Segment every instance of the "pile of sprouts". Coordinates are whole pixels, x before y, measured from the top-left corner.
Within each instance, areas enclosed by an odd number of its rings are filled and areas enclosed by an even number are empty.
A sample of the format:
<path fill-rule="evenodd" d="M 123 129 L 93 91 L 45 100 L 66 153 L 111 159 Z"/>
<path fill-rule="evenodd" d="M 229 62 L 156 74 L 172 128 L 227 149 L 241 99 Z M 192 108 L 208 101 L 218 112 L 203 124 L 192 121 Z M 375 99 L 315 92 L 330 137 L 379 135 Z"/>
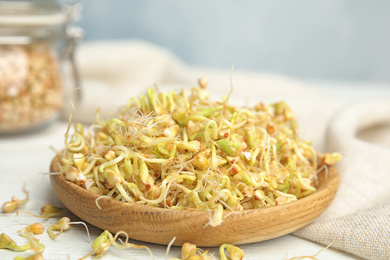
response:
<path fill-rule="evenodd" d="M 61 156 L 62 160 L 60 173 L 68 180 L 100 196 L 130 203 L 162 208 L 183 210 L 190 209 L 214 211 L 214 215 L 209 224 L 215 226 L 222 222 L 222 214 L 224 210 L 235 211 L 268 207 L 291 202 L 314 193 L 316 189 L 318 172 L 341 159 L 339 154 L 321 154 L 313 148 L 310 141 L 300 139 L 297 126 L 292 109 L 283 101 L 267 105 L 261 102 L 251 108 L 234 106 L 228 104 L 230 94 L 221 101 L 209 101 L 209 93 L 206 89 L 207 83 L 206 79 L 199 79 L 199 87 L 163 93 L 156 88 L 148 88 L 147 93 L 137 98 L 131 97 L 125 106 L 121 107 L 116 115 L 107 119 L 101 119 L 98 109 L 95 122 L 86 132 L 81 124 L 74 124 L 74 133 L 69 134 L 70 123 L 65 135 L 65 148 Z"/>

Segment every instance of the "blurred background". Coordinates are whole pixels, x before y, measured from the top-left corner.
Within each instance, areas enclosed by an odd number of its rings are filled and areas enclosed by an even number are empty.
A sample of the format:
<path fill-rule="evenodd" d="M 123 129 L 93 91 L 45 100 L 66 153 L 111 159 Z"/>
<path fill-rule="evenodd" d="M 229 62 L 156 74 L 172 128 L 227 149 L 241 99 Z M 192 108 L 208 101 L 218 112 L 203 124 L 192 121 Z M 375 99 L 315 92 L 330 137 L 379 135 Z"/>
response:
<path fill-rule="evenodd" d="M 298 0 L 294 1 L 278 0 L 269 1 L 263 0 L 207 0 L 189 1 L 167 0 L 156 1 L 148 0 L 138 1 L 118 0 L 114 1 L 100 0 L 79 0 L 84 6 L 83 17 L 79 24 L 85 31 L 85 41 L 112 39 L 135 39 L 144 40 L 166 48 L 188 64 L 197 66 L 230 69 L 233 63 L 236 69 L 241 70 L 274 72 L 297 78 L 308 80 L 317 80 L 390 83 L 390 1 L 386 0 L 367 1 L 363 0 Z M 63 0 L 64 4 L 71 2 Z"/>

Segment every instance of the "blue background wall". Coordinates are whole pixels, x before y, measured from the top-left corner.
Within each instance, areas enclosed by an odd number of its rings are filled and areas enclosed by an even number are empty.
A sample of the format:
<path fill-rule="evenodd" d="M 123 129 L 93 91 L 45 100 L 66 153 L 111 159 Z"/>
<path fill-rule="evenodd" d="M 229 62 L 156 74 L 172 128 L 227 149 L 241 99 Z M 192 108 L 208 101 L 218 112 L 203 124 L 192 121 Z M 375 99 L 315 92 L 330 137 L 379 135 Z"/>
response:
<path fill-rule="evenodd" d="M 180 0 L 140 1 L 118 0 L 80 0 L 84 6 L 83 19 L 79 24 L 85 29 L 85 41 L 104 39 L 140 39 L 152 42 L 168 49 L 189 64 L 229 69 L 233 63 L 236 69 L 259 71 L 270 71 L 300 78 L 321 80 L 378 81 L 390 82 L 390 0 L 297 0 L 293 1 L 289 0 L 202 0 L 192 1 Z"/>

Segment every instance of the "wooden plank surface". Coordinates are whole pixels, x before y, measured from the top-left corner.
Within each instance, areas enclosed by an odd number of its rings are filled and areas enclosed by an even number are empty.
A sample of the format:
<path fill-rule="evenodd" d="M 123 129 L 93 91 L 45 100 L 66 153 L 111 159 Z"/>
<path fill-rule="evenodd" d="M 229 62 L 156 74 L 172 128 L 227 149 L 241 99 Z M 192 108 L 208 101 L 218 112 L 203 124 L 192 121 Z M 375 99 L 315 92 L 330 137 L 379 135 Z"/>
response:
<path fill-rule="evenodd" d="M 30 201 L 22 208 L 38 215 L 41 206 L 46 203 L 50 203 L 60 207 L 64 207 L 55 194 L 50 185 L 49 176 L 39 174 L 48 172 L 49 164 L 55 153 L 49 148 L 51 146 L 59 150 L 63 148 L 63 136 L 66 129 L 66 123 L 56 123 L 43 131 L 25 136 L 0 136 L 0 203 L 10 200 L 13 195 L 23 199 L 22 186 L 26 183 L 26 188 L 30 193 Z M 244 259 L 286 259 L 290 257 L 306 255 L 312 255 L 318 252 L 323 246 L 288 235 L 274 239 L 240 246 L 244 250 L 246 255 Z M 79 225 L 73 225 L 70 230 L 66 231 L 55 240 L 51 240 L 46 232 L 36 237 L 47 247 L 43 255 L 47 259 L 77 259 L 91 252 L 91 244 L 88 240 L 84 227 Z M 22 213 L 18 216 L 14 213 L 8 214 L 0 213 L 0 232 L 8 235 L 20 245 L 27 241 L 16 233 L 30 223 L 41 222 L 46 228 L 58 220 L 54 219 L 42 220 Z M 128 249 L 120 251 L 112 248 L 107 253 L 103 259 L 150 259 L 149 255 L 145 250 Z M 357 259 L 353 256 L 348 255 L 330 248 L 320 253 L 320 259 Z M 146 243 L 132 240 L 136 244 L 149 245 L 156 259 L 165 259 L 166 246 Z M 12 259 L 19 254 L 25 256 L 33 254 L 29 251 L 20 253 L 0 249 L 0 259 Z M 92 241 L 103 231 L 88 224 Z M 168 259 L 175 257 L 180 257 L 180 247 L 172 247 Z M 81 220 L 65 209 L 65 213 L 73 222 Z M 215 252 L 218 259 L 218 248 L 209 248 Z M 208 247 L 201 247 L 207 250 Z"/>

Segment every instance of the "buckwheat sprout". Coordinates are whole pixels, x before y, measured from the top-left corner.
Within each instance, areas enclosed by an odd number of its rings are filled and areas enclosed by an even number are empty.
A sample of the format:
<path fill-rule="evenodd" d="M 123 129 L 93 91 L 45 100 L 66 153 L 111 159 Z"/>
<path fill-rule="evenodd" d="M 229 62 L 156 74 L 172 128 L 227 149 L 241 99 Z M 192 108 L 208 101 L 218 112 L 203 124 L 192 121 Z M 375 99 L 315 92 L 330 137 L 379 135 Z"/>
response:
<path fill-rule="evenodd" d="M 43 253 L 38 253 L 34 254 L 30 256 L 26 257 L 21 256 L 17 256 L 13 259 L 16 260 L 44 260 L 44 258 L 42 254 Z"/>
<path fill-rule="evenodd" d="M 297 172 L 296 175 L 299 183 L 302 189 L 303 188 L 305 190 L 309 191 L 313 191 L 314 193 L 315 189 L 315 188 L 308 183 L 308 179 L 303 179 L 302 176 L 301 172 Z"/>
<path fill-rule="evenodd" d="M 195 244 L 188 243 L 184 243 L 182 246 L 181 257 L 181 259 L 188 259 L 197 253 L 197 248 Z"/>
<path fill-rule="evenodd" d="M 193 244 L 187 242 L 182 245 L 181 256 L 181 258 L 174 258 L 171 260 L 215 260 L 215 258 L 213 255 L 209 255 L 208 252 L 209 250 L 204 251 L 196 246 L 197 245 Z"/>
<path fill-rule="evenodd" d="M 42 218 L 46 218 L 57 217 L 62 215 L 62 210 L 48 203 L 46 204 L 44 204 L 41 209 L 41 215 L 32 214 L 32 213 L 23 210 L 19 210 L 15 213 L 18 215 L 21 212 L 28 214 L 35 217 Z"/>
<path fill-rule="evenodd" d="M 297 146 L 296 143 L 294 143 L 292 144 L 295 152 L 299 158 L 300 159 L 306 164 L 309 164 L 310 166 L 310 163 L 307 158 L 303 156 L 300 150 Z"/>
<path fill-rule="evenodd" d="M 172 142 L 177 141 L 177 138 L 171 137 L 163 137 L 159 138 L 156 138 L 156 140 L 152 141 L 151 142 L 146 145 L 148 146 L 152 146 L 163 143 L 174 143 Z"/>
<path fill-rule="evenodd" d="M 96 197 L 95 203 L 98 209 L 101 210 L 102 210 L 102 208 L 99 204 L 98 202 L 99 200 L 104 198 L 111 199 L 111 198 L 112 197 L 103 195 L 101 196 L 97 198 Z"/>
<path fill-rule="evenodd" d="M 176 237 L 172 237 L 174 238 L 168 243 L 165 255 L 165 260 L 168 260 L 168 257 L 170 249 L 172 245 L 176 239 Z"/>
<path fill-rule="evenodd" d="M 316 253 L 315 255 L 309 256 L 305 256 L 293 257 L 286 260 L 301 260 L 309 258 L 308 259 L 318 260 L 318 258 L 316 258 L 321 252 L 327 249 L 332 245 L 334 241 L 332 241 L 329 245 L 324 248 L 323 248 Z"/>
<path fill-rule="evenodd" d="M 229 100 L 234 88 L 233 87 L 233 76 L 232 76 L 234 68 L 234 63 L 231 68 L 230 75 L 230 90 L 227 96 L 222 102 L 223 104 L 227 104 Z M 201 85 L 200 85 L 201 87 L 203 86 Z"/>
<path fill-rule="evenodd" d="M 102 174 L 104 172 L 105 168 L 109 167 L 110 166 L 115 165 L 121 161 L 126 157 L 124 153 L 122 153 L 116 158 L 111 160 L 100 165 L 99 170 Z"/>
<path fill-rule="evenodd" d="M 211 225 L 210 226 L 214 227 L 218 226 L 222 224 L 223 210 L 223 206 L 221 204 L 217 204 L 214 209 L 214 212 L 211 219 L 209 221 L 205 226 Z"/>
<path fill-rule="evenodd" d="M 135 202 L 134 199 L 130 197 L 124 189 L 122 185 L 119 182 L 118 184 L 117 182 L 116 187 L 120 193 L 127 202 L 133 203 Z"/>
<path fill-rule="evenodd" d="M 110 247 L 112 243 L 112 239 L 109 238 L 112 237 L 111 233 L 107 230 L 106 230 L 93 241 L 92 246 L 93 251 L 87 255 L 79 259 L 80 260 L 82 260 L 89 257 L 90 256 L 95 255 L 95 257 L 100 257 L 104 255 L 108 250 Z"/>
<path fill-rule="evenodd" d="M 232 130 L 235 130 L 244 126 L 247 122 L 245 121 L 235 124 L 233 124 L 227 120 L 225 119 L 223 119 L 223 123 Z"/>
<path fill-rule="evenodd" d="M 87 232 L 88 238 L 90 241 L 90 236 L 89 231 L 87 225 L 83 222 L 71 222 L 69 218 L 67 217 L 62 217 L 58 222 L 51 225 L 49 227 L 47 232 L 48 232 L 50 238 L 53 239 L 54 239 L 59 236 L 62 232 L 70 229 L 72 224 L 80 224 L 84 226 Z M 58 233 L 54 233 L 54 231 L 59 231 Z"/>
<path fill-rule="evenodd" d="M 97 123 L 98 124 L 90 125 L 88 128 L 88 134 L 89 140 L 91 143 L 90 142 L 90 147 L 94 147 L 95 145 L 95 141 L 93 137 L 94 137 L 94 132 L 101 128 L 102 126 Z"/>
<path fill-rule="evenodd" d="M 154 158 L 150 159 L 138 153 L 134 153 L 132 154 L 139 158 L 144 160 L 145 161 L 150 163 L 163 164 L 167 162 L 169 160 L 167 159 Z"/>
<path fill-rule="evenodd" d="M 64 137 L 65 135 L 65 147 L 69 146 L 68 145 L 68 140 L 69 132 L 71 125 L 73 115 L 75 112 L 75 107 L 72 101 L 71 100 L 72 111 L 69 116 L 68 120 L 68 124 Z M 99 111 L 100 113 L 100 110 Z"/>
<path fill-rule="evenodd" d="M 45 246 L 44 245 L 39 243 L 39 241 L 34 235 L 38 234 L 42 234 L 44 230 L 44 226 L 42 224 L 38 223 L 33 223 L 35 224 L 32 224 L 17 232 L 21 235 L 19 236 L 21 236 L 25 238 L 29 241 L 30 247 L 34 252 L 43 252 L 45 248 Z"/>
<path fill-rule="evenodd" d="M 7 235 L 3 233 L 0 236 L 0 249 L 7 249 L 15 251 L 25 251 L 31 248 L 29 243 L 25 245 L 21 246 L 19 246 Z"/>
<path fill-rule="evenodd" d="M 95 257 L 101 257 L 107 252 L 111 245 L 118 249 L 134 248 L 139 249 L 146 249 L 151 256 L 152 260 L 154 257 L 149 247 L 141 245 L 137 245 L 130 243 L 128 243 L 128 235 L 126 232 L 122 231 L 117 232 L 114 237 L 108 230 L 105 230 L 104 232 L 93 241 L 92 245 L 93 251 L 87 255 L 79 259 L 80 260 L 84 259 L 90 256 L 95 255 Z M 125 235 L 126 239 L 125 242 L 122 242 L 122 246 L 115 241 L 118 239 L 119 235 Z"/>
<path fill-rule="evenodd" d="M 166 178 L 163 180 L 161 185 L 166 184 L 168 181 L 166 191 L 163 198 L 164 203 L 166 206 L 167 195 L 169 194 L 170 188 L 170 187 L 174 181 L 174 177 L 175 179 L 184 168 L 184 165 L 180 165 L 180 168 L 170 177 Z"/>
<path fill-rule="evenodd" d="M 326 153 L 323 155 L 322 162 L 326 165 L 332 165 L 341 160 L 342 159 L 342 155 L 338 153 Z"/>
<path fill-rule="evenodd" d="M 27 190 L 26 191 L 25 186 L 23 186 L 22 190 L 25 194 L 26 196 L 24 200 L 21 200 L 14 196 L 11 199 L 11 201 L 8 201 L 3 204 L 1 210 L 5 213 L 10 213 L 17 209 L 22 205 L 26 204 L 28 202 L 29 198 L 29 194 Z"/>
<path fill-rule="evenodd" d="M 44 226 L 42 224 L 38 223 L 34 223 L 34 224 L 29 225 L 23 229 L 17 232 L 20 233 L 21 233 L 25 231 L 32 232 L 34 234 L 42 234 L 44 230 Z"/>
<path fill-rule="evenodd" d="M 36 237 L 35 239 L 34 233 L 28 231 L 24 231 L 20 233 L 20 237 L 21 236 L 27 239 L 30 245 L 30 249 L 35 252 L 42 252 L 45 250 L 45 246 L 43 244 L 39 243 L 39 241 Z"/>
<path fill-rule="evenodd" d="M 204 132 L 205 134 L 208 133 L 208 130 L 211 126 L 212 130 L 212 134 L 211 138 L 213 139 L 217 139 L 218 135 L 218 126 L 215 120 L 212 120 L 208 121 L 204 128 Z"/>
<path fill-rule="evenodd" d="M 153 260 L 154 260 L 154 256 L 152 252 L 149 247 L 142 245 L 137 245 L 132 243 L 128 243 L 129 238 L 128 234 L 124 231 L 118 231 L 112 239 L 113 240 L 112 244 L 115 248 L 120 249 L 134 248 L 137 249 L 145 249 L 150 255 Z M 121 235 L 126 237 L 125 241 L 123 241 L 118 237 Z M 115 241 L 118 239 L 122 244 L 119 244 Z"/>
<path fill-rule="evenodd" d="M 82 135 L 78 133 L 74 133 L 71 137 L 71 139 L 74 139 L 74 141 L 70 143 L 69 142 L 66 148 L 70 151 L 75 152 L 81 151 L 84 148 L 85 144 L 85 140 L 83 136 Z"/>
<path fill-rule="evenodd" d="M 163 187 L 162 185 L 161 192 L 160 196 L 157 199 L 153 200 L 146 199 L 145 197 L 141 196 L 141 199 L 146 202 L 152 205 L 156 205 L 160 203 L 164 200 L 164 197 L 166 193 L 166 185 L 164 185 Z"/>
<path fill-rule="evenodd" d="M 116 191 L 117 190 L 115 186 L 115 188 L 111 190 L 110 191 L 107 195 L 107 197 L 112 197 L 113 195 Z"/>
<path fill-rule="evenodd" d="M 99 169 L 98 168 L 94 168 L 93 171 L 93 178 L 95 182 L 95 183 L 99 190 L 103 192 L 105 188 L 101 183 L 99 179 L 98 173 Z"/>
<path fill-rule="evenodd" d="M 63 214 L 62 209 L 59 208 L 51 204 L 47 203 L 41 207 L 41 213 L 44 218 L 48 218 L 61 216 Z"/>
<path fill-rule="evenodd" d="M 228 244 L 222 244 L 219 249 L 221 260 L 228 260 L 225 253 L 225 248 L 229 255 L 231 260 L 241 260 L 244 258 L 244 254 L 245 255 L 243 250 L 236 246 Z"/>

